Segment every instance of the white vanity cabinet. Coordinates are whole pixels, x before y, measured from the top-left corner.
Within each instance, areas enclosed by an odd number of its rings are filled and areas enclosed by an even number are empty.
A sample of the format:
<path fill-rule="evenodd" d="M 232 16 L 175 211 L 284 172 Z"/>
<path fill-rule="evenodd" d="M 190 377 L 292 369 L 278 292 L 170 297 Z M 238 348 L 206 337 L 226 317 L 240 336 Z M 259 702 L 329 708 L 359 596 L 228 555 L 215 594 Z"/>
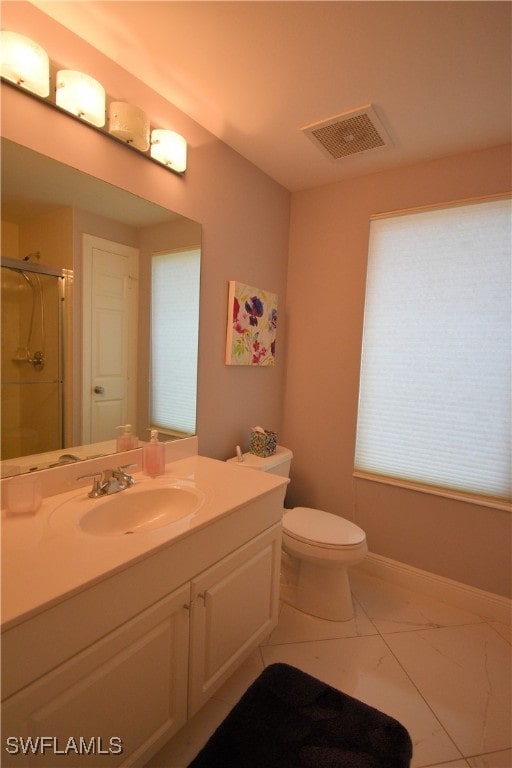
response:
<path fill-rule="evenodd" d="M 279 582 L 281 539 L 281 527 L 276 526 L 210 568 L 192 581 L 191 587 L 192 601 L 190 646 L 189 717 L 195 714 L 219 686 L 240 663 L 246 655 L 266 637 L 277 623 L 279 602 Z"/>
<path fill-rule="evenodd" d="M 162 738 L 166 739 L 187 721 L 187 671 L 189 646 L 189 588 L 188 584 L 155 604 L 11 697 L 2 705 L 2 726 L 4 737 L 23 737 L 26 741 L 10 739 L 4 747 L 2 766 L 24 766 L 86 765 L 131 766 Z M 28 735 L 37 746 L 36 753 L 25 754 Z M 36 736 L 52 737 L 58 741 L 36 742 Z"/>
<path fill-rule="evenodd" d="M 281 537 L 282 492 L 273 499 L 259 499 L 168 545 L 4 631 L 2 650 L 2 766 L 27 766 L 142 766 L 197 711 L 277 623 Z M 44 749 L 20 758 L 21 736 L 54 738 Z"/>

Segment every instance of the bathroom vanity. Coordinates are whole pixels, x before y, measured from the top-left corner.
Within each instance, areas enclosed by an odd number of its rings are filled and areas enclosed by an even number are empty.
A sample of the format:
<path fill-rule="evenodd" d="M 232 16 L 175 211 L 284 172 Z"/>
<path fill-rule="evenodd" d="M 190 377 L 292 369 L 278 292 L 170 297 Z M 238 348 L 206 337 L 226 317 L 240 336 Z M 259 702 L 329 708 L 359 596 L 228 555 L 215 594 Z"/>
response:
<path fill-rule="evenodd" d="M 46 498 L 35 517 L 3 517 L 2 726 L 2 766 L 141 766 L 198 710 L 277 623 L 281 542 L 281 519 L 287 479 L 276 476 L 242 472 L 225 463 L 193 455 L 167 465 L 166 477 L 155 480 L 136 474 L 138 493 L 177 478 L 198 488 L 203 497 L 198 509 L 183 522 L 138 531 L 87 533 L 80 527 L 76 509 L 91 509 L 86 487 Z M 25 755 L 28 736 L 37 747 L 35 754 Z M 62 526 L 64 508 L 75 521 Z M 128 500 L 131 487 L 115 495 Z"/>

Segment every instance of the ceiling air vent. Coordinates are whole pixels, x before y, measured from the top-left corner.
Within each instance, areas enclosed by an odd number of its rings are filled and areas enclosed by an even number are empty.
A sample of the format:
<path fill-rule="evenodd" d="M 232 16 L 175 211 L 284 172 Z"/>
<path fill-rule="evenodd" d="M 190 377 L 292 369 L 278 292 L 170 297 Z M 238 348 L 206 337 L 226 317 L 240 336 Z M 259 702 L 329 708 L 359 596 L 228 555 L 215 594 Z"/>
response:
<path fill-rule="evenodd" d="M 387 133 L 372 107 L 368 105 L 359 109 L 350 111 L 321 122 L 306 126 L 302 130 L 325 155 L 332 159 L 337 160 L 356 154 L 389 147 L 391 142 Z"/>

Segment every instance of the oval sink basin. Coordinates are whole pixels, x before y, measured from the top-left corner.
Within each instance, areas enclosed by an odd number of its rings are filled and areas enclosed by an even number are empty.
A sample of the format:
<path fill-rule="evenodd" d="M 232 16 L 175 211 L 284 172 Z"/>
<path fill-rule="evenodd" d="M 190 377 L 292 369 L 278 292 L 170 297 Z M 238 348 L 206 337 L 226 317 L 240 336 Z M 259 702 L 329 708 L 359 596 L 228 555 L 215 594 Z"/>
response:
<path fill-rule="evenodd" d="M 62 531 L 81 531 L 88 534 L 100 536 L 115 536 L 142 533 L 172 525 L 185 528 L 187 522 L 198 510 L 204 502 L 204 493 L 192 485 L 181 481 L 170 482 L 165 484 L 134 486 L 115 494 L 95 499 L 79 497 L 69 500 L 56 509 L 51 516 L 52 526 Z"/>

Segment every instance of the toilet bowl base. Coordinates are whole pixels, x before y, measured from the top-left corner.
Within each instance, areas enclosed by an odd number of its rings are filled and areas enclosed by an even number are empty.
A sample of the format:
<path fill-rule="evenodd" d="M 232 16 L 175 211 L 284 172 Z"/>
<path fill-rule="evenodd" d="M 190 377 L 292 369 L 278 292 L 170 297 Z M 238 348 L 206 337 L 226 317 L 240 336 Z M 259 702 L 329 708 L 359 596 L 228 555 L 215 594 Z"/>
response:
<path fill-rule="evenodd" d="M 297 559 L 283 552 L 280 594 L 282 601 L 309 615 L 333 621 L 347 621 L 354 617 L 354 610 L 347 568 L 323 568 Z"/>
<path fill-rule="evenodd" d="M 347 569 L 342 567 L 335 569 L 320 567 L 302 560 L 299 571 L 295 599 L 297 608 L 304 612 L 317 617 L 334 621 L 345 621 L 353 618 L 354 611 Z"/>

